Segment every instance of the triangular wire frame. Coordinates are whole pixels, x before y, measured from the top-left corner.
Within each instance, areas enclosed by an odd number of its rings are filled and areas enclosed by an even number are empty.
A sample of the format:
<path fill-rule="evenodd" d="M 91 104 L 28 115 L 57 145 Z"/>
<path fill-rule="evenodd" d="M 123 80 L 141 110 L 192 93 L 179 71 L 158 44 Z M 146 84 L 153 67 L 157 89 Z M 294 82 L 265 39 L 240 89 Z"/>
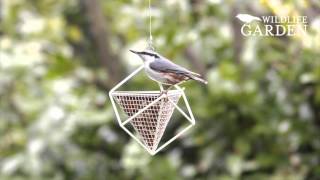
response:
<path fill-rule="evenodd" d="M 195 125 L 195 120 L 192 112 L 183 89 L 181 88 L 177 85 L 175 85 L 176 90 L 171 90 L 167 93 L 170 93 L 170 91 L 176 91 L 180 93 L 187 108 L 188 112 L 188 114 L 185 113 L 171 98 L 167 98 L 168 100 L 174 107 L 176 109 L 188 120 L 190 124 L 179 132 L 174 136 L 159 147 L 155 147 L 151 148 L 147 146 L 145 142 L 142 141 L 137 137 L 128 129 L 124 126 L 131 121 L 140 114 L 144 111 L 149 108 L 163 98 L 167 96 L 166 94 L 163 94 L 144 107 L 127 119 L 123 121 L 120 117 L 119 113 L 114 97 L 119 92 L 115 91 L 118 89 L 143 69 L 145 67 L 142 65 L 138 68 L 119 83 L 113 88 L 110 90 L 109 95 L 118 123 L 122 129 L 126 132 L 136 141 L 146 150 L 152 155 L 154 155 L 162 149 L 168 145 L 184 133 L 194 125 Z M 160 92 L 158 91 L 141 91 L 139 92 L 149 93 Z M 133 92 L 138 92 L 136 91 L 127 91 L 128 93 Z M 163 88 L 160 84 L 160 89 L 163 90 Z"/>
<path fill-rule="evenodd" d="M 154 93 L 146 93 L 143 91 L 117 91 L 112 94 L 117 103 L 124 113 L 124 114 L 130 118 L 125 122 L 129 122 L 134 129 L 149 149 L 154 150 L 158 147 L 160 141 L 165 131 L 166 127 L 170 120 L 175 108 L 173 104 L 177 104 L 179 100 L 182 95 L 181 91 L 176 90 L 172 90 L 168 92 L 166 97 L 162 96 L 159 91 L 154 91 Z M 154 101 L 159 98 L 160 96 L 160 100 Z"/>

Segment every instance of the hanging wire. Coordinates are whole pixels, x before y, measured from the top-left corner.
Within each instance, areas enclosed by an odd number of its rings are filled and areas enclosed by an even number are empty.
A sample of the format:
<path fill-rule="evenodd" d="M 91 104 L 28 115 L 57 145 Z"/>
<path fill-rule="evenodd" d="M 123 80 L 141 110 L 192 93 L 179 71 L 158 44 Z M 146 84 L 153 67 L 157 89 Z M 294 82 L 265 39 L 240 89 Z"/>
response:
<path fill-rule="evenodd" d="M 154 50 L 153 44 L 152 29 L 152 21 L 151 6 L 151 0 L 149 0 L 149 38 L 148 45 L 148 49 L 153 50 Z"/>

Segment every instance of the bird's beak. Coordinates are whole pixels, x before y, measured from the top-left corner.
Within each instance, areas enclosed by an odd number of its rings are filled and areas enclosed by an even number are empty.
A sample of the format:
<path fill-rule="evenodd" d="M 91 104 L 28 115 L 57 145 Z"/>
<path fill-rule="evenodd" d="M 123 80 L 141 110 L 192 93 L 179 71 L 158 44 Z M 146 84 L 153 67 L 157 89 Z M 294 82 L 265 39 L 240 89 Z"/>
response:
<path fill-rule="evenodd" d="M 130 50 L 132 53 L 139 54 L 139 52 L 138 51 Z"/>

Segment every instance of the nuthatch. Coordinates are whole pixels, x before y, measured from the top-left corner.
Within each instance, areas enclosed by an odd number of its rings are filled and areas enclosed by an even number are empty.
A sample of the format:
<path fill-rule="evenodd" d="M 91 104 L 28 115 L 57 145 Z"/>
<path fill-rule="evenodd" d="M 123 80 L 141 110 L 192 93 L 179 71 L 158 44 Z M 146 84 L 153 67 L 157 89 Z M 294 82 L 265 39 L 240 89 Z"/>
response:
<path fill-rule="evenodd" d="M 149 50 L 139 52 L 137 51 L 129 50 L 132 52 L 136 54 L 143 60 L 144 66 L 145 71 L 149 78 L 162 84 L 169 85 L 171 86 L 179 84 L 190 79 L 198 81 L 202 83 L 207 84 L 207 83 L 208 82 L 201 78 L 201 75 L 194 72 L 190 71 L 185 68 L 178 65 L 172 62 L 166 58 L 153 51 Z"/>

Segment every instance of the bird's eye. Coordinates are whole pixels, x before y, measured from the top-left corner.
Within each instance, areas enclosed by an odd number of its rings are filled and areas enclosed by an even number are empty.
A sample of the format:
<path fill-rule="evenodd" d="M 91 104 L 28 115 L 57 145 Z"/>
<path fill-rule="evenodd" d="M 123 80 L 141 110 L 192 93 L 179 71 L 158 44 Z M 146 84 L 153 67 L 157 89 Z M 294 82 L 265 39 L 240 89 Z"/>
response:
<path fill-rule="evenodd" d="M 160 57 L 156 54 L 151 53 L 147 52 L 142 52 L 139 54 L 147 55 L 153 57 L 158 58 Z"/>

